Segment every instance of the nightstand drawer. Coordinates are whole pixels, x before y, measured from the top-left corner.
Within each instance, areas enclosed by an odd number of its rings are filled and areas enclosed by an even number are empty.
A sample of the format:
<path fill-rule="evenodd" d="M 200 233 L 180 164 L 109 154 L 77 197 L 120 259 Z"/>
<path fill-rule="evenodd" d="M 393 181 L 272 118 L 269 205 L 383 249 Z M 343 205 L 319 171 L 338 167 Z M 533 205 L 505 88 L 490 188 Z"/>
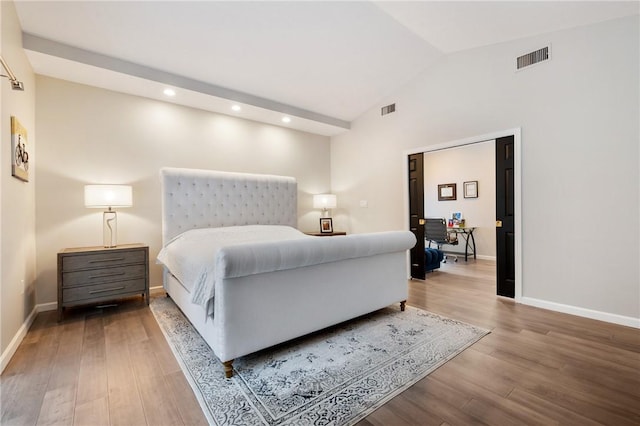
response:
<path fill-rule="evenodd" d="M 62 267 L 63 271 L 69 271 L 81 269 L 96 268 L 103 268 L 113 266 L 119 266 L 124 264 L 141 263 L 146 263 L 146 252 L 142 250 L 135 250 L 131 251 L 107 251 L 96 253 L 86 254 L 71 256 L 64 256 L 62 263 Z"/>
<path fill-rule="evenodd" d="M 146 264 L 130 265 L 126 266 L 105 268 L 84 270 L 72 272 L 63 272 L 63 286 L 64 288 L 97 284 L 128 280 L 138 278 L 144 278 L 146 273 Z"/>
<path fill-rule="evenodd" d="M 144 293 L 146 289 L 146 281 L 144 277 L 139 279 L 107 283 L 95 285 L 70 288 L 63 289 L 63 297 L 66 304 L 90 300 L 94 300 L 100 298 L 136 292 Z"/>
<path fill-rule="evenodd" d="M 103 303 L 119 298 L 133 296 L 140 293 L 149 305 L 149 261 L 148 257 L 149 247 L 142 244 L 125 244 L 110 248 L 100 247 L 87 247 L 67 248 L 60 251 L 57 256 L 58 264 L 57 274 L 58 278 L 58 321 L 63 319 L 63 310 L 67 307 Z"/>

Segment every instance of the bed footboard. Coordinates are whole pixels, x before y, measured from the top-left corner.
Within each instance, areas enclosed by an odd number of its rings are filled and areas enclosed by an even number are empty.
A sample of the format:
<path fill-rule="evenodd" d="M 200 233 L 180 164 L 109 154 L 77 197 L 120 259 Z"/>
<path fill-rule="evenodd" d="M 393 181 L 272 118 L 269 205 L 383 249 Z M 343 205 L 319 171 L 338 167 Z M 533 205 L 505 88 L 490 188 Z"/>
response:
<path fill-rule="evenodd" d="M 214 326 L 216 335 L 209 343 L 221 361 L 228 361 L 371 312 L 398 302 L 403 310 L 408 296 L 408 286 L 406 266 L 406 252 L 397 252 L 281 271 L 222 280 L 216 286 Z M 283 295 L 291 302 L 283 305 Z"/>

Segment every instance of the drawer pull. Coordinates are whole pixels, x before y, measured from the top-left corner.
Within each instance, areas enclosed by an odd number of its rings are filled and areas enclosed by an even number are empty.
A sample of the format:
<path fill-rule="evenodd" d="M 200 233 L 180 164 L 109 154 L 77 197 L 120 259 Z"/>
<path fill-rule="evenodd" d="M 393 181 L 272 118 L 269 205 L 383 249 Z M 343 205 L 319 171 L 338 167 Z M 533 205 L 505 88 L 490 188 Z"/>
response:
<path fill-rule="evenodd" d="M 109 273 L 105 274 L 93 275 L 89 276 L 89 279 L 102 278 L 108 277 L 119 276 L 125 275 L 125 272 L 116 272 L 114 273 Z"/>
<path fill-rule="evenodd" d="M 119 286 L 121 287 L 107 288 L 109 289 L 95 290 L 89 291 L 89 294 L 93 294 L 112 291 L 119 290 L 121 290 L 125 288 L 124 286 Z"/>
<path fill-rule="evenodd" d="M 87 263 L 100 263 L 107 262 L 120 261 L 125 260 L 125 257 L 119 257 L 117 258 L 105 259 L 91 260 Z"/>

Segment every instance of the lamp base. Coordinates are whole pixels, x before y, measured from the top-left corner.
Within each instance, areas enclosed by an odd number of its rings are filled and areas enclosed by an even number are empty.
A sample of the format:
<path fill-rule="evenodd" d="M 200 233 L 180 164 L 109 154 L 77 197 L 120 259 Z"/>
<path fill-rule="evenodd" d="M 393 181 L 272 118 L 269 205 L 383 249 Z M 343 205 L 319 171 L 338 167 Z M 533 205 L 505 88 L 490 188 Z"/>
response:
<path fill-rule="evenodd" d="M 114 210 L 103 211 L 103 244 L 105 248 L 111 248 L 116 247 L 117 243 L 117 214 Z"/>

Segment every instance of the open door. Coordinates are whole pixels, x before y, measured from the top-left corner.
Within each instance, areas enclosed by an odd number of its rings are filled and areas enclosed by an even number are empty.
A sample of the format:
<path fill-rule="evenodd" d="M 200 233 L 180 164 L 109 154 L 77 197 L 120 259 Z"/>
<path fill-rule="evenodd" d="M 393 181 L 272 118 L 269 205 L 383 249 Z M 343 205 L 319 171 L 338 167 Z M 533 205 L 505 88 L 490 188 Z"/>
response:
<path fill-rule="evenodd" d="M 516 273 L 515 245 L 516 241 L 515 226 L 515 172 L 515 134 L 495 139 L 495 146 L 496 228 L 496 295 L 515 298 Z M 424 249 L 425 245 L 424 236 L 424 163 L 423 153 L 408 155 L 409 221 L 410 230 L 416 235 L 417 244 L 411 251 L 411 274 L 412 278 L 424 279 Z M 476 142 L 491 141 L 493 137 L 479 138 Z"/>
<path fill-rule="evenodd" d="M 416 245 L 410 250 L 411 270 L 411 278 L 425 279 L 425 255 L 424 251 L 425 247 L 424 232 L 424 190 L 423 153 L 409 155 L 408 159 L 409 199 L 409 212 L 410 216 L 409 220 L 410 230 L 416 237 L 417 241 Z"/>
<path fill-rule="evenodd" d="M 496 139 L 496 259 L 497 295 L 514 298 L 515 294 L 515 225 L 514 221 L 515 207 L 514 192 L 515 188 L 514 181 L 514 135 Z"/>

